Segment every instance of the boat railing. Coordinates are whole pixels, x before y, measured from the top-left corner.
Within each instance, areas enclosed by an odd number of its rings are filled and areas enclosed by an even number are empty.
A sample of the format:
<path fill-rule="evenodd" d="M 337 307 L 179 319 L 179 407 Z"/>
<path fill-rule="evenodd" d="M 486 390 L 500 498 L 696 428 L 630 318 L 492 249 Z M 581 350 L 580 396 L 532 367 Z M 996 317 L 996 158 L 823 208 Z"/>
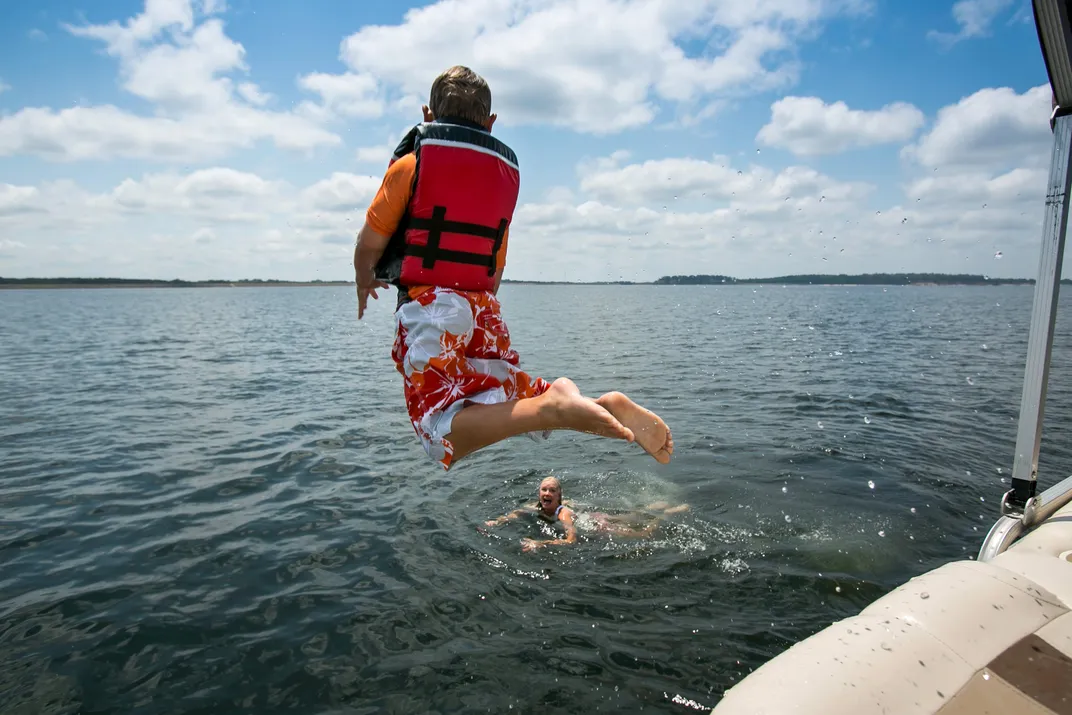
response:
<path fill-rule="evenodd" d="M 1053 94 L 1050 123 L 1053 134 L 1050 171 L 1047 185 L 1042 244 L 1034 296 L 1012 475 L 1012 487 L 1001 499 L 1001 517 L 988 534 L 977 558 L 984 562 L 1002 552 L 1021 535 L 1043 521 L 1072 500 L 1072 476 L 1064 480 L 1037 496 L 1038 462 L 1058 301 L 1072 186 L 1072 22 L 1072 0 L 1032 0 L 1035 23 Z"/>

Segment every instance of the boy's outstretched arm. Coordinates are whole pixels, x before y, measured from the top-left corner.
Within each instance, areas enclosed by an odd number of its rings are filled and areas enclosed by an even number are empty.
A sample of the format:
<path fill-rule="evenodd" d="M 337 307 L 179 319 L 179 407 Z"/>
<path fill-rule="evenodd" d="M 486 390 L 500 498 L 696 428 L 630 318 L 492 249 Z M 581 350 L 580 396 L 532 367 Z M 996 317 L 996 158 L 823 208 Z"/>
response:
<path fill-rule="evenodd" d="M 390 238 L 375 231 L 366 222 L 358 233 L 354 256 L 358 302 L 358 320 L 363 317 L 369 295 L 377 299 L 376 290 L 389 288 L 388 284 L 376 279 L 374 273 L 375 267 L 387 246 Z"/>

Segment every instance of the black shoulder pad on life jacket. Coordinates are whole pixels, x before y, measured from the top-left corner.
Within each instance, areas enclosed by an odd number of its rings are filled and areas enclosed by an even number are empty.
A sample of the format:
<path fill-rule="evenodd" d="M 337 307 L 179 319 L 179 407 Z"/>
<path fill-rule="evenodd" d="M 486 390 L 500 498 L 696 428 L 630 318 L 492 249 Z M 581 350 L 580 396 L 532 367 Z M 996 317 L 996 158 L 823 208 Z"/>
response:
<path fill-rule="evenodd" d="M 442 121 L 436 122 L 419 124 L 413 128 L 403 141 L 403 145 L 413 136 L 409 148 L 412 152 L 414 144 L 426 139 L 438 139 L 468 143 L 491 151 L 501 156 L 516 167 L 519 163 L 515 152 L 508 146 L 485 130 L 472 128 L 464 125 Z M 402 149 L 402 143 L 396 153 Z"/>
<path fill-rule="evenodd" d="M 420 131 L 421 125 L 416 125 L 410 129 L 397 146 L 392 155 L 390 162 L 391 163 L 414 151 Z"/>

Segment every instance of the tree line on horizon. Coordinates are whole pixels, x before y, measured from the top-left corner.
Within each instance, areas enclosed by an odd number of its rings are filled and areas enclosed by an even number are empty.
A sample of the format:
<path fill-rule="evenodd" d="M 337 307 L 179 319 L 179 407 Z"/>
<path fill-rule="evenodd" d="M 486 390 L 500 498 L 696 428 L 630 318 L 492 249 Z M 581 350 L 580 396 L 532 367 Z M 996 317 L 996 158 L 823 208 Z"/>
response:
<path fill-rule="evenodd" d="M 531 284 L 567 284 L 626 285 L 712 285 L 735 284 L 909 285 L 918 284 L 961 285 L 1034 285 L 1035 278 L 995 278 L 974 274 L 914 273 L 870 273 L 866 274 L 800 274 L 761 278 L 743 278 L 714 274 L 676 275 L 664 276 L 650 283 L 639 281 L 539 281 L 503 279 L 502 283 Z M 316 279 L 304 281 L 294 281 L 271 279 L 215 279 L 194 281 L 179 279 L 143 279 L 96 277 L 16 278 L 0 277 L 0 285 L 128 285 L 173 287 L 242 284 L 352 284 L 353 281 L 337 281 Z M 1061 284 L 1072 284 L 1072 278 L 1063 278 Z"/>
<path fill-rule="evenodd" d="M 1022 285 L 1034 285 L 1035 278 L 993 278 L 983 275 L 967 274 L 917 273 L 875 273 L 871 274 L 801 274 L 762 278 L 736 278 L 731 276 L 706 274 L 662 276 L 654 284 L 673 285 L 749 284 L 778 284 L 871 285 L 962 284 L 997 285 L 1003 284 Z M 1072 283 L 1071 279 L 1062 279 L 1061 284 Z"/>
<path fill-rule="evenodd" d="M 18 284 L 29 285 L 50 284 L 54 285 L 77 284 L 100 285 L 142 285 L 175 286 L 222 285 L 233 284 L 274 284 L 299 283 L 303 284 L 338 283 L 343 281 L 328 281 L 317 279 L 302 281 L 291 281 L 271 279 L 212 279 L 195 281 L 179 279 L 135 279 L 129 278 L 87 277 L 25 278 L 10 278 L 0 277 L 0 284 Z"/>

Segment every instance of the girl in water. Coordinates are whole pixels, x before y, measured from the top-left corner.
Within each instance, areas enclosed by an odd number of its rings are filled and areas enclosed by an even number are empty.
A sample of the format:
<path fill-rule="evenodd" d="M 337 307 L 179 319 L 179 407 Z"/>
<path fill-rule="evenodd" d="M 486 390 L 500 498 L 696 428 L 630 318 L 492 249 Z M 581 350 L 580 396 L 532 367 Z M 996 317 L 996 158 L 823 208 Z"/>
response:
<path fill-rule="evenodd" d="M 650 504 L 642 510 L 618 515 L 601 512 L 578 512 L 563 501 L 561 485 L 558 479 L 552 476 L 541 481 L 538 491 L 538 502 L 533 506 L 516 509 L 510 513 L 486 522 L 486 526 L 498 526 L 525 514 L 535 512 L 539 518 L 552 523 L 560 521 L 565 525 L 566 534 L 564 538 L 537 540 L 529 538 L 522 539 L 523 551 L 531 551 L 551 545 L 576 543 L 578 529 L 628 538 L 643 538 L 652 534 L 665 516 L 689 510 L 687 504 L 671 506 L 666 502 L 657 502 Z"/>

